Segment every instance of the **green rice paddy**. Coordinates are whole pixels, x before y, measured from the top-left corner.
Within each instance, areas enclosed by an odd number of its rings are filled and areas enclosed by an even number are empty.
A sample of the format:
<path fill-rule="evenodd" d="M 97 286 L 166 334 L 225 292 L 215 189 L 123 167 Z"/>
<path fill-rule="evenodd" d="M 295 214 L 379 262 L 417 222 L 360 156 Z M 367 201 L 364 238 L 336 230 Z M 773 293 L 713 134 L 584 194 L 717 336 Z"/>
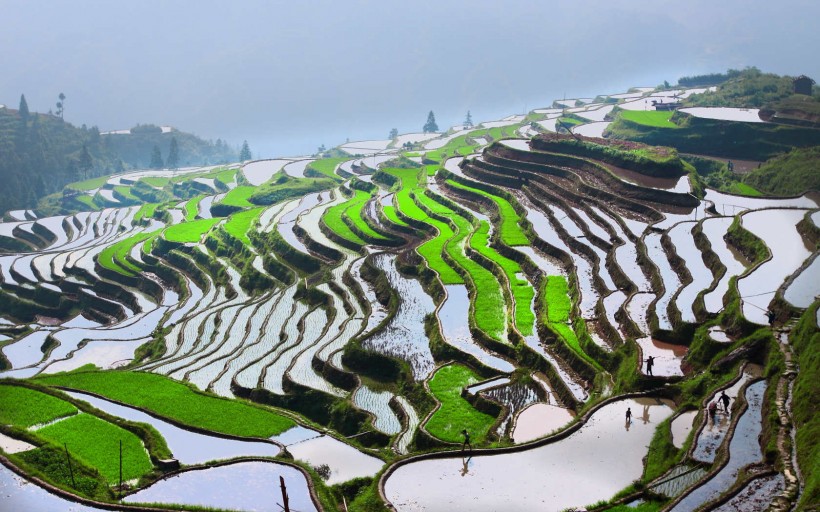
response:
<path fill-rule="evenodd" d="M 204 219 L 173 225 L 166 228 L 163 234 L 165 239 L 172 242 L 185 243 L 192 243 L 199 242 L 204 234 L 208 231 L 223 219 L 215 218 L 217 219 Z"/>
<path fill-rule="evenodd" d="M 65 416 L 75 414 L 79 411 L 75 406 L 68 402 L 47 394 L 21 386 L 0 384 L 0 424 L 11 425 L 26 428 L 36 425 L 46 423 Z"/>
<path fill-rule="evenodd" d="M 188 425 L 226 434 L 249 437 L 269 437 L 281 433 L 295 425 L 294 421 L 269 409 L 241 401 L 220 398 L 197 391 L 186 385 L 158 374 L 120 371 L 81 372 L 58 374 L 36 378 L 38 382 L 48 385 L 62 386 L 96 393 L 111 399 L 152 411 L 158 415 Z"/>
<path fill-rule="evenodd" d="M 431 392 L 442 405 L 426 423 L 425 427 L 430 434 L 445 441 L 459 443 L 463 441 L 462 430 L 466 429 L 470 435 L 472 443 L 477 445 L 483 443 L 490 428 L 495 421 L 494 417 L 478 411 L 466 400 L 461 395 L 462 389 L 480 380 L 477 374 L 467 367 L 456 364 L 441 367 L 428 383 Z"/>

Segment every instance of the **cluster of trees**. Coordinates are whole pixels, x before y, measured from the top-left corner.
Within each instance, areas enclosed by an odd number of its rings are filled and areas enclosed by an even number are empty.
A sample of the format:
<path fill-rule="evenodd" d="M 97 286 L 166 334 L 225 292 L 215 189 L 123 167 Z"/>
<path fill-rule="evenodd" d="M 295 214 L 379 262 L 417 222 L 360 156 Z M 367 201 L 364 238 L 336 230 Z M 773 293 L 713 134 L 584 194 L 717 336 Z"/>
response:
<path fill-rule="evenodd" d="M 720 84 L 715 92 L 693 95 L 686 100 L 687 105 L 698 106 L 751 107 L 760 108 L 793 95 L 793 81 L 792 77 L 762 72 L 753 66 L 740 71 L 730 69 L 726 74 L 727 79 Z"/>
<path fill-rule="evenodd" d="M 740 75 L 742 71 L 733 69 L 729 69 L 726 73 L 715 73 L 691 76 L 687 76 L 679 78 L 678 85 L 686 87 L 699 87 L 717 85 Z"/>
<path fill-rule="evenodd" d="M 149 124 L 135 126 L 130 130 L 130 134 L 115 134 L 103 135 L 106 146 L 119 156 L 128 168 L 173 168 L 185 166 L 229 163 L 237 160 L 238 152 L 219 138 L 214 142 L 206 141 L 192 134 L 175 130 L 164 132 L 161 127 Z M 172 145 L 176 145 L 176 157 L 172 158 Z"/>
<path fill-rule="evenodd" d="M 60 93 L 57 112 L 46 114 L 30 112 L 24 95 L 21 95 L 18 110 L 0 107 L 0 211 L 36 207 L 39 199 L 62 190 L 66 184 L 94 177 L 122 172 L 130 168 L 165 167 L 226 163 L 237 160 L 237 151 L 222 141 L 209 142 L 187 133 L 176 131 L 163 134 L 161 128 L 151 125 L 136 126 L 129 134 L 102 135 L 97 127 L 77 127 L 62 119 L 66 96 Z"/>
<path fill-rule="evenodd" d="M 35 206 L 39 198 L 58 191 L 67 183 L 98 175 L 105 171 L 110 173 L 123 169 L 123 162 L 107 148 L 103 138 L 97 128 L 77 127 L 65 122 L 56 115 L 30 113 L 24 94 L 20 100 L 18 111 L 8 108 L 0 108 L 0 181 L 3 185 L 0 189 L 0 210 L 30 208 Z"/>

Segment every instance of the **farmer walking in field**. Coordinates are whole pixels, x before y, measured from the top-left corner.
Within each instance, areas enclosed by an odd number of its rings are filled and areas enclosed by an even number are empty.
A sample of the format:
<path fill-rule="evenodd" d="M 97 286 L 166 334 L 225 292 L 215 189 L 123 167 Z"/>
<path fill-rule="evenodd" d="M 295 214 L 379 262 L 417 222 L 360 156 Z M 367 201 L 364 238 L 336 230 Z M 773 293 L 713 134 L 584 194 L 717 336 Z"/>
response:
<path fill-rule="evenodd" d="M 728 413 L 729 409 L 730 397 L 726 395 L 725 391 L 722 391 L 718 401 L 722 402 L 724 408 L 724 412 Z"/>
<path fill-rule="evenodd" d="M 646 371 L 647 375 L 652 376 L 653 376 L 653 371 L 652 369 L 654 365 L 654 361 L 655 357 L 653 356 L 649 356 L 646 360 Z"/>
<path fill-rule="evenodd" d="M 469 447 L 469 450 L 472 451 L 472 446 L 470 441 L 470 437 L 468 432 L 465 428 L 462 432 L 464 439 L 462 446 L 462 451 L 464 451 L 465 447 Z"/>

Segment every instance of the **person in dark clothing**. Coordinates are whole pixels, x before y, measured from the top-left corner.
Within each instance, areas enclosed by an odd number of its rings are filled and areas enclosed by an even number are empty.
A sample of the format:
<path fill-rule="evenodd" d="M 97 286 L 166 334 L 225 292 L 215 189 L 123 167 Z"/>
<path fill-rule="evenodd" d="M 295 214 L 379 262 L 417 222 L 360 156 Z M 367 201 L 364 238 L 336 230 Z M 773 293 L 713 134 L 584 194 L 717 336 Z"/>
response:
<path fill-rule="evenodd" d="M 722 391 L 719 400 L 723 405 L 724 407 L 724 411 L 728 413 L 729 409 L 730 397 L 726 395 L 725 391 Z"/>
<path fill-rule="evenodd" d="M 631 409 L 629 406 L 628 408 L 625 415 L 627 424 L 628 423 L 631 423 L 632 413 Z"/>
<path fill-rule="evenodd" d="M 649 356 L 646 360 L 646 366 L 647 370 L 646 371 L 647 375 L 652 376 L 653 376 L 653 371 L 652 369 L 654 365 L 654 361 L 655 357 L 653 356 Z"/>
<path fill-rule="evenodd" d="M 470 437 L 468 432 L 465 428 L 462 432 L 464 439 L 462 446 L 462 451 L 464 451 L 465 447 L 469 447 L 469 450 L 472 451 L 472 446 L 470 441 Z"/>
<path fill-rule="evenodd" d="M 767 311 L 766 313 L 768 320 L 770 326 L 773 326 L 774 322 L 775 322 L 776 316 L 774 312 L 772 311 Z"/>

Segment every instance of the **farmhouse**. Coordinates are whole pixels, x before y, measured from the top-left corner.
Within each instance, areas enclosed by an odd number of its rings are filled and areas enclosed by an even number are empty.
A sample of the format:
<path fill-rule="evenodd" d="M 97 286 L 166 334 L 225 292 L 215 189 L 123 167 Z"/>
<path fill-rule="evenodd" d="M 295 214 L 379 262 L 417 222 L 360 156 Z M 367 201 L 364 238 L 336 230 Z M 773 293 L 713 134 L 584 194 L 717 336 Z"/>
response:
<path fill-rule="evenodd" d="M 812 95 L 812 87 L 815 83 L 814 80 L 804 75 L 801 75 L 793 80 L 794 92 L 796 94 Z"/>

